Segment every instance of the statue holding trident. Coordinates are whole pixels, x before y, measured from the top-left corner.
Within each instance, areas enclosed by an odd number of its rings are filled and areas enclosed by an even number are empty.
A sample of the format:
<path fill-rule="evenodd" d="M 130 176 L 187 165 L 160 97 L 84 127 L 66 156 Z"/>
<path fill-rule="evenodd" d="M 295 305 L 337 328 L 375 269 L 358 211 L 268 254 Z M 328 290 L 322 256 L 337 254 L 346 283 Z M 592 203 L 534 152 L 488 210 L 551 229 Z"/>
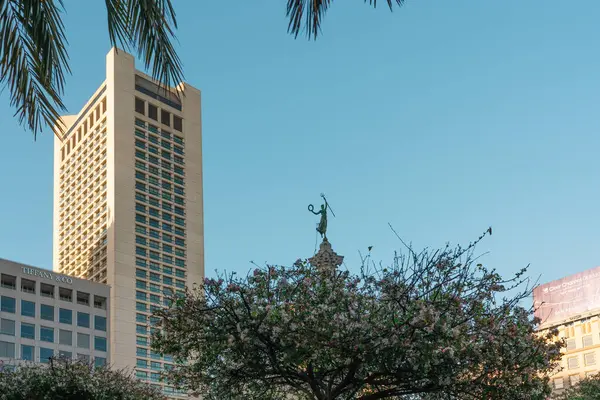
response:
<path fill-rule="evenodd" d="M 326 239 L 327 221 L 327 210 L 329 209 L 335 218 L 335 214 L 329 205 L 324 194 L 321 192 L 321 196 L 325 202 L 321 206 L 319 211 L 317 212 L 314 211 L 314 207 L 311 203 L 308 207 L 309 211 L 316 215 L 320 215 L 320 220 L 317 226 L 316 231 L 320 234 L 322 238 Z"/>

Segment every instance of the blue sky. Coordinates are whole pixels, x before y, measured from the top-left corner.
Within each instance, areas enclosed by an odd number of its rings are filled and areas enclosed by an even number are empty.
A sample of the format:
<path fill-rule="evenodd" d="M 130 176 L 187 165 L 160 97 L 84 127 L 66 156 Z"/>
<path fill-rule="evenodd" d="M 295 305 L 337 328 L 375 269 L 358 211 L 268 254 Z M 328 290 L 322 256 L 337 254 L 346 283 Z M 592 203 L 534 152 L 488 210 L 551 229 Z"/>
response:
<path fill-rule="evenodd" d="M 247 271 L 251 261 L 287 264 L 314 253 L 316 219 L 307 210 L 307 204 L 319 202 L 319 193 L 325 192 L 337 216 L 329 221 L 329 238 L 352 270 L 359 265 L 358 252 L 373 244 L 373 258 L 388 263 L 401 244 L 388 227 L 388 223 L 417 248 L 442 246 L 447 242 L 466 244 L 492 224 L 495 233 L 478 247 L 478 253 L 490 252 L 482 261 L 507 275 L 531 263 L 531 275 L 545 281 L 599 265 L 598 197 L 599 191 L 597 157 L 600 141 L 597 106 L 600 102 L 599 1 L 585 0 L 567 3 L 556 1 L 406 1 L 406 6 L 391 13 L 385 8 L 371 9 L 359 0 L 336 0 L 324 22 L 322 36 L 315 42 L 286 35 L 285 1 L 258 0 L 233 2 L 175 1 L 180 23 L 178 47 L 185 66 L 186 80 L 203 91 L 206 270 Z M 5 92 L 0 97 L 0 117 L 4 141 L 1 147 L 0 257 L 52 268 L 52 134 L 46 130 L 35 143 L 31 135 L 17 126 Z M 65 100 L 70 111 L 77 112 L 103 79 L 108 42 L 102 1 L 66 1 L 66 22 L 73 75 L 69 78 Z"/>

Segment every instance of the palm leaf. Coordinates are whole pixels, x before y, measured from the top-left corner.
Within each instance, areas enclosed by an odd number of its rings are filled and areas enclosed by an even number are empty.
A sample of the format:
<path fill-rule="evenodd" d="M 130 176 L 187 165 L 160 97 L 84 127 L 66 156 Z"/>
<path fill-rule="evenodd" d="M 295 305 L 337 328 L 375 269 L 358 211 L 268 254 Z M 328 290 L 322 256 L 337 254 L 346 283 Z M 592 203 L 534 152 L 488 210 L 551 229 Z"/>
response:
<path fill-rule="evenodd" d="M 59 111 L 65 111 L 65 107 L 61 99 L 65 81 L 65 73 L 69 73 L 68 56 L 65 47 L 67 43 L 60 14 L 64 11 L 62 0 L 0 0 L 0 85 L 9 89 L 11 106 L 15 108 L 19 123 L 26 126 L 33 131 L 35 137 L 44 124 L 52 125 L 59 120 Z"/>
<path fill-rule="evenodd" d="M 333 0 L 288 0 L 286 14 L 289 19 L 288 28 L 288 32 L 297 37 L 303 30 L 309 39 L 316 39 L 321 30 L 321 23 L 324 16 L 331 5 Z M 393 10 L 394 5 L 401 6 L 405 0 L 385 0 L 390 10 Z M 377 0 L 363 0 L 373 7 L 377 7 Z"/>

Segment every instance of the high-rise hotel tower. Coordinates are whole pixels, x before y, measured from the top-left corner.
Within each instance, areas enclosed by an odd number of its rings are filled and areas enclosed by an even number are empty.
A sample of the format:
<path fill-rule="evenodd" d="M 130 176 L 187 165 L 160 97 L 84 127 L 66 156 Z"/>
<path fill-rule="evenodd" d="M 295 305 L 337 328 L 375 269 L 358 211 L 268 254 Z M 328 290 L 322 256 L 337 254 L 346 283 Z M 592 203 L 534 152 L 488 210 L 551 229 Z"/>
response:
<path fill-rule="evenodd" d="M 54 268 L 57 272 L 110 285 L 110 359 L 113 366 L 134 368 L 139 378 L 159 385 L 159 371 L 169 367 L 172 360 L 151 352 L 149 345 L 152 326 L 150 315 L 154 308 L 163 304 L 165 294 L 180 291 L 204 278 L 203 196 L 201 136 L 201 104 L 200 91 L 184 82 L 173 88 L 161 87 L 148 76 L 135 69 L 133 56 L 113 48 L 106 57 L 106 79 L 78 114 L 63 117 L 66 132 L 54 141 Z M 163 387 L 167 395 L 177 395 L 173 388 Z"/>

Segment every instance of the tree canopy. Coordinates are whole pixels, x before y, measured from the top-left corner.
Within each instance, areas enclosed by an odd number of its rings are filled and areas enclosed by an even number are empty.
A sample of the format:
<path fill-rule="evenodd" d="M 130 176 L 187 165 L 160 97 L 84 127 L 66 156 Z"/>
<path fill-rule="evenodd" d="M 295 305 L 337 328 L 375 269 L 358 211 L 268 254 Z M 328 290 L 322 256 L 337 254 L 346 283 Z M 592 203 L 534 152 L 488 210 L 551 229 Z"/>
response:
<path fill-rule="evenodd" d="M 0 400 L 112 400 L 116 399 L 125 400 L 161 400 L 165 399 L 160 392 L 132 377 L 126 371 L 118 370 L 112 370 L 108 367 L 94 367 L 86 363 L 61 359 L 52 359 L 50 365 L 36 364 L 30 364 L 22 365 L 13 371 L 5 369 L 0 372 Z"/>
<path fill-rule="evenodd" d="M 541 338 L 534 330 L 539 321 L 533 319 L 532 310 L 521 307 L 520 301 L 531 295 L 524 269 L 508 280 L 477 262 L 473 255 L 474 243 L 466 248 L 448 246 L 440 250 L 408 251 L 396 255 L 391 266 L 383 267 L 365 261 L 357 274 L 335 268 L 316 267 L 300 259 L 290 267 L 272 266 L 257 268 L 245 278 L 232 274 L 215 279 L 210 278 L 183 297 L 174 298 L 170 308 L 156 311 L 162 322 L 151 341 L 155 351 L 172 355 L 179 362 L 166 376 L 175 385 L 201 394 L 208 399 L 283 399 L 292 394 L 297 398 L 324 400 L 343 399 L 373 400 L 378 399 L 544 399 L 550 394 L 549 375 L 557 365 L 563 343 L 551 332 Z"/>

